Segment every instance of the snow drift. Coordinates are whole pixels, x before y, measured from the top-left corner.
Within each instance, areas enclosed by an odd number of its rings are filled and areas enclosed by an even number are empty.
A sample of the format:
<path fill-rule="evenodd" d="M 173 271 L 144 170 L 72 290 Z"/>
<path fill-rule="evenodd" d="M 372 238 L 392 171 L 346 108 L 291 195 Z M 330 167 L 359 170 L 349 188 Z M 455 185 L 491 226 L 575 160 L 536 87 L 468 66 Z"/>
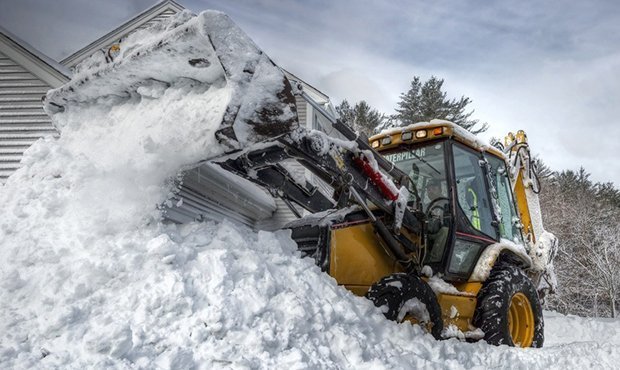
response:
<path fill-rule="evenodd" d="M 228 222 L 163 225 L 158 207 L 171 193 L 170 180 L 182 166 L 225 151 L 213 138 L 231 96 L 226 85 L 197 83 L 193 80 L 180 80 L 124 97 L 107 96 L 70 103 L 53 115 L 53 122 L 62 129 L 61 137 L 41 139 L 26 152 L 22 166 L 0 190 L 0 328 L 0 368 L 142 368 L 147 369 L 350 368 L 359 369 L 504 367 L 509 368 L 613 368 L 620 360 L 620 324 L 551 315 L 547 325 L 547 349 L 520 349 L 463 343 L 453 339 L 438 342 L 415 327 L 388 322 L 371 303 L 342 289 L 308 259 L 301 259 L 287 232 L 255 232 Z M 572 329 L 587 341 L 564 344 L 561 334 Z M 116 87 L 102 84 L 99 92 Z"/>

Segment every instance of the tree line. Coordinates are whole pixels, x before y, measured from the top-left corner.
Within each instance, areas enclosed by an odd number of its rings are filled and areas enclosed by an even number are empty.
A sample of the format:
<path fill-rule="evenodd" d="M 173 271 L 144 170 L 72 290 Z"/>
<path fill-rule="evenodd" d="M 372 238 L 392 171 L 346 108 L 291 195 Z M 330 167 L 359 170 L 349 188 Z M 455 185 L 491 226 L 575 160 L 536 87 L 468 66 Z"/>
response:
<path fill-rule="evenodd" d="M 559 241 L 559 250 L 554 263 L 558 281 L 558 292 L 548 297 L 546 304 L 548 308 L 567 314 L 576 314 L 582 316 L 618 317 L 618 302 L 620 298 L 620 193 L 612 183 L 592 182 L 590 175 L 583 167 L 577 170 L 552 171 L 539 160 L 539 175 L 543 189 L 540 196 L 542 214 L 545 228 L 555 234 Z"/>
<path fill-rule="evenodd" d="M 352 105 L 345 99 L 335 108 L 342 119 L 352 125 L 355 130 L 368 136 L 375 134 L 384 129 L 392 127 L 400 127 L 433 119 L 444 119 L 452 122 L 470 131 L 475 134 L 486 131 L 488 125 L 472 118 L 473 110 L 468 111 L 467 107 L 471 102 L 470 98 L 462 96 L 458 99 L 449 99 L 443 88 L 444 80 L 433 76 L 425 82 L 421 81 L 420 77 L 415 76 L 411 82 L 409 90 L 401 95 L 394 114 L 386 115 L 373 108 L 364 99 Z"/>
<path fill-rule="evenodd" d="M 547 297 L 545 301 L 546 308 L 556 310 L 562 313 L 586 316 L 618 317 L 618 302 L 620 298 L 620 191 L 611 183 L 592 182 L 586 169 L 557 171 L 551 169 L 540 158 L 535 162 L 542 188 L 540 194 L 541 209 L 545 228 L 559 238 L 559 251 L 554 262 L 558 283 L 557 293 Z M 386 128 L 406 126 L 413 123 L 438 119 L 449 120 L 475 134 L 486 131 L 489 125 L 472 118 L 473 110 L 466 109 L 472 100 L 464 96 L 451 100 L 443 89 L 444 80 L 433 76 L 423 83 L 419 77 L 414 77 L 407 92 L 401 94 L 393 115 L 386 115 L 373 108 L 364 100 L 351 105 L 346 99 L 335 108 L 341 117 L 360 133 L 370 136 Z"/>

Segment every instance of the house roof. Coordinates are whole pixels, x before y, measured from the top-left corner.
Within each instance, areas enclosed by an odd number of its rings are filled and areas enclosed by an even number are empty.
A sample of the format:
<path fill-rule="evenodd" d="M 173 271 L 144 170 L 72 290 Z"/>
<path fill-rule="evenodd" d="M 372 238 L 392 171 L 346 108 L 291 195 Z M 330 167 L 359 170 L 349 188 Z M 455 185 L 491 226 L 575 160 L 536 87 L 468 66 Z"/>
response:
<path fill-rule="evenodd" d="M 313 86 L 309 84 L 303 80 L 292 73 L 282 68 L 282 70 L 285 74 L 288 79 L 292 81 L 296 81 L 302 83 L 304 90 L 312 96 L 314 100 L 321 104 L 329 103 L 329 97 L 325 94 Z"/>
<path fill-rule="evenodd" d="M 7 30 L 0 26 L 0 51 L 16 62 L 21 65 L 33 74 L 51 86 L 56 87 L 61 85 L 68 81 L 71 74 L 68 69 L 36 49 Z"/>
<path fill-rule="evenodd" d="M 71 67 L 75 66 L 81 61 L 95 52 L 117 41 L 129 33 L 155 18 L 159 15 L 167 11 L 171 11 L 177 13 L 185 9 L 183 6 L 172 0 L 165 0 L 156 4 L 123 23 L 106 34 L 65 58 L 60 63 L 66 66 Z"/>

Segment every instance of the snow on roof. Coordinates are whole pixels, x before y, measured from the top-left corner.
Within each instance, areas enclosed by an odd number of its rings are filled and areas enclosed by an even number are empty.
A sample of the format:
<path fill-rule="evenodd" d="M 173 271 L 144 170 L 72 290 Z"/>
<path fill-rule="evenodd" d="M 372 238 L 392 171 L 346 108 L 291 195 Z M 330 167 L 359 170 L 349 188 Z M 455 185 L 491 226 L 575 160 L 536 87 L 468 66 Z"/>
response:
<path fill-rule="evenodd" d="M 425 121 L 416 123 L 401 127 L 394 127 L 385 129 L 373 136 L 368 140 L 374 140 L 402 132 L 406 130 L 414 130 L 422 128 L 431 128 L 439 126 L 446 126 L 451 128 L 453 133 L 460 139 L 473 145 L 479 150 L 492 152 L 502 158 L 506 158 L 503 152 L 495 148 L 484 141 L 474 134 L 460 126 L 450 121 L 439 119 L 434 119 L 427 122 Z"/>

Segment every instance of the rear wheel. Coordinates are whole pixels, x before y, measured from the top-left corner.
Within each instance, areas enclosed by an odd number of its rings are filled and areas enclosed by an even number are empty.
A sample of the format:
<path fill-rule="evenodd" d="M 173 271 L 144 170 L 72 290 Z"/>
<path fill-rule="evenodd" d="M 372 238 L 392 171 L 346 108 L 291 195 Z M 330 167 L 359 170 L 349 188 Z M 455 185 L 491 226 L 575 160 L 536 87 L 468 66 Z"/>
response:
<path fill-rule="evenodd" d="M 440 307 L 434 293 L 428 284 L 418 277 L 402 273 L 396 273 L 383 278 L 372 286 L 366 295 L 376 306 L 382 308 L 384 314 L 387 319 L 399 322 L 409 321 L 415 324 L 420 324 L 425 330 L 433 335 L 437 339 L 441 339 L 441 333 L 443 329 L 443 324 Z"/>
<path fill-rule="evenodd" d="M 535 287 L 529 278 L 516 266 L 501 262 L 493 268 L 489 277 L 478 294 L 478 303 L 474 317 L 473 324 L 481 329 L 485 334 L 484 338 L 489 344 L 499 345 L 503 344 L 511 346 L 526 347 L 542 347 L 544 339 L 542 310 Z"/>

